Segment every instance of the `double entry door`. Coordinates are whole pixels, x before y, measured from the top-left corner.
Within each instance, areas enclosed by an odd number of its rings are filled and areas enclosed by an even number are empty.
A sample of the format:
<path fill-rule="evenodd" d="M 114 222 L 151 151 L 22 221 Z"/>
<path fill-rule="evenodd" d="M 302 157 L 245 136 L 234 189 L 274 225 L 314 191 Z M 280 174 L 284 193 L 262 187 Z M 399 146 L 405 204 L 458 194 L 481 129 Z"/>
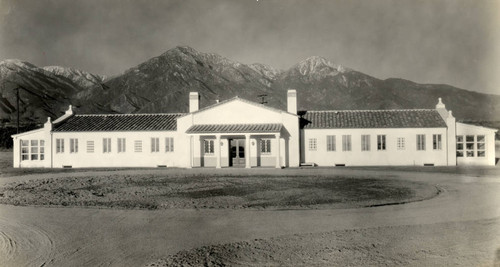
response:
<path fill-rule="evenodd" d="M 235 167 L 245 167 L 245 139 L 230 139 L 230 160 L 229 165 Z"/>

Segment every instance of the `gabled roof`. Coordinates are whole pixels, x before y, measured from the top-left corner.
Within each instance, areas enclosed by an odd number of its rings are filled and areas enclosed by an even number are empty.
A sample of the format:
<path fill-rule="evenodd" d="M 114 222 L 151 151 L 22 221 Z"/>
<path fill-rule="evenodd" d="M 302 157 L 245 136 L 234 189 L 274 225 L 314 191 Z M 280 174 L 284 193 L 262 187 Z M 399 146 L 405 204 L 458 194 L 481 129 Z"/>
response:
<path fill-rule="evenodd" d="M 231 98 L 209 106 L 207 106 L 196 111 L 191 113 L 183 114 L 181 115 L 185 116 L 191 114 L 196 114 L 202 112 L 206 110 L 211 109 L 224 104 L 235 101 L 241 101 L 258 107 L 267 109 L 276 112 L 281 113 L 285 113 L 290 115 L 297 116 L 298 115 L 288 112 L 288 111 L 275 108 L 258 103 L 236 96 L 236 97 Z"/>
<path fill-rule="evenodd" d="M 79 132 L 102 131 L 175 131 L 177 128 L 177 118 L 184 114 L 176 113 L 171 113 L 169 114 L 118 114 L 96 115 L 75 115 L 58 124 L 54 124 L 53 131 L 56 132 Z"/>
<path fill-rule="evenodd" d="M 277 133 L 281 131 L 283 125 L 279 123 L 266 123 L 264 124 L 200 124 L 192 126 L 185 132 L 189 134 L 210 133 Z"/>
<path fill-rule="evenodd" d="M 436 128 L 447 127 L 445 122 L 436 110 L 432 109 L 414 109 L 410 110 L 353 110 L 331 111 L 306 111 L 301 120 L 301 126 L 305 129 L 319 129 L 342 128 Z"/>

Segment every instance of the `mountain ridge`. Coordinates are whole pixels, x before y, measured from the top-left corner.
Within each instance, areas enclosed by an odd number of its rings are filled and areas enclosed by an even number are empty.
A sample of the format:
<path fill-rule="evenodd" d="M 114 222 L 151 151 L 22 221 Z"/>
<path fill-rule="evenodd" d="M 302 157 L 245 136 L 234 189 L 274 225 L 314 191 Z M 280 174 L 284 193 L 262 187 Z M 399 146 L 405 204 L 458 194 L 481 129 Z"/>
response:
<path fill-rule="evenodd" d="M 2 112 L 1 119 L 4 124 L 12 123 L 16 116 L 14 87 L 18 84 L 29 89 L 33 93 L 21 91 L 21 115 L 23 123 L 43 123 L 47 116 L 58 117 L 71 103 L 78 113 L 140 113 L 187 112 L 188 108 L 187 96 L 190 91 L 199 91 L 201 98 L 200 104 L 202 108 L 223 100 L 237 96 L 257 102 L 261 101 L 260 95 L 266 95 L 265 100 L 269 106 L 286 110 L 286 90 L 295 88 L 298 92 L 298 110 L 408 109 L 419 108 L 434 108 L 439 96 L 458 119 L 477 120 L 500 120 L 500 96 L 469 91 L 444 84 L 420 84 L 400 78 L 379 79 L 318 56 L 308 57 L 283 71 L 261 63 L 245 64 L 224 57 L 214 53 L 204 53 L 187 46 L 178 46 L 128 69 L 119 75 L 107 77 L 75 69 L 56 66 L 38 67 L 28 62 L 17 60 L 5 60 L 0 62 L 0 107 Z"/>

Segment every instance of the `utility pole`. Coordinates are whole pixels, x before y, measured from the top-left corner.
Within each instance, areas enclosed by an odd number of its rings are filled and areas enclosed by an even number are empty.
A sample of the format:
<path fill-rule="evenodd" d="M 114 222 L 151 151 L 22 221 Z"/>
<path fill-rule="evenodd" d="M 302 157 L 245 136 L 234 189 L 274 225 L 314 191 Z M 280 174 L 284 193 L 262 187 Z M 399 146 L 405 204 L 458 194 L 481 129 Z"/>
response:
<path fill-rule="evenodd" d="M 20 109 L 19 111 L 20 106 L 20 102 L 19 91 L 20 87 L 18 87 L 16 88 L 17 104 L 17 108 L 16 106 L 17 114 L 17 134 L 19 134 L 20 120 Z"/>
<path fill-rule="evenodd" d="M 44 98 L 43 97 L 42 95 L 35 92 L 27 89 L 19 84 L 19 83 L 7 80 L 2 82 L 7 82 L 12 83 L 17 85 L 18 86 L 14 89 L 12 90 L 16 90 L 16 94 L 17 102 L 16 100 L 17 108 L 16 106 L 17 112 L 17 133 L 19 133 L 20 125 L 20 92 L 18 92 L 22 89 L 26 91 L 28 93 L 36 96 L 40 98 Z M 102 84 L 100 85 L 104 88 L 106 87 Z M 47 95 L 45 94 L 44 94 L 45 96 Z"/>

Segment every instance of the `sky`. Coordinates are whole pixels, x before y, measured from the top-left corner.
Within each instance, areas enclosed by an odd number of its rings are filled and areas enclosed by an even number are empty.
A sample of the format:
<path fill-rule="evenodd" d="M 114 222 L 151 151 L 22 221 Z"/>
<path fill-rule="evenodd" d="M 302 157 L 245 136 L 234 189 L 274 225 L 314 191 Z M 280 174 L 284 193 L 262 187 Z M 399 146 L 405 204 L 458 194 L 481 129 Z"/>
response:
<path fill-rule="evenodd" d="M 362 0 L 185 0 L 177 1 L 133 0 L 0 0 L 0 60 L 15 58 L 30 62 L 38 66 L 56 65 L 75 68 L 107 76 L 117 75 L 128 69 L 179 45 L 188 45 L 201 52 L 216 53 L 245 64 L 262 63 L 281 69 L 287 69 L 309 56 L 322 56 L 331 61 L 381 79 L 396 77 L 423 83 L 449 84 L 464 89 L 486 93 L 500 94 L 500 0 Z"/>

